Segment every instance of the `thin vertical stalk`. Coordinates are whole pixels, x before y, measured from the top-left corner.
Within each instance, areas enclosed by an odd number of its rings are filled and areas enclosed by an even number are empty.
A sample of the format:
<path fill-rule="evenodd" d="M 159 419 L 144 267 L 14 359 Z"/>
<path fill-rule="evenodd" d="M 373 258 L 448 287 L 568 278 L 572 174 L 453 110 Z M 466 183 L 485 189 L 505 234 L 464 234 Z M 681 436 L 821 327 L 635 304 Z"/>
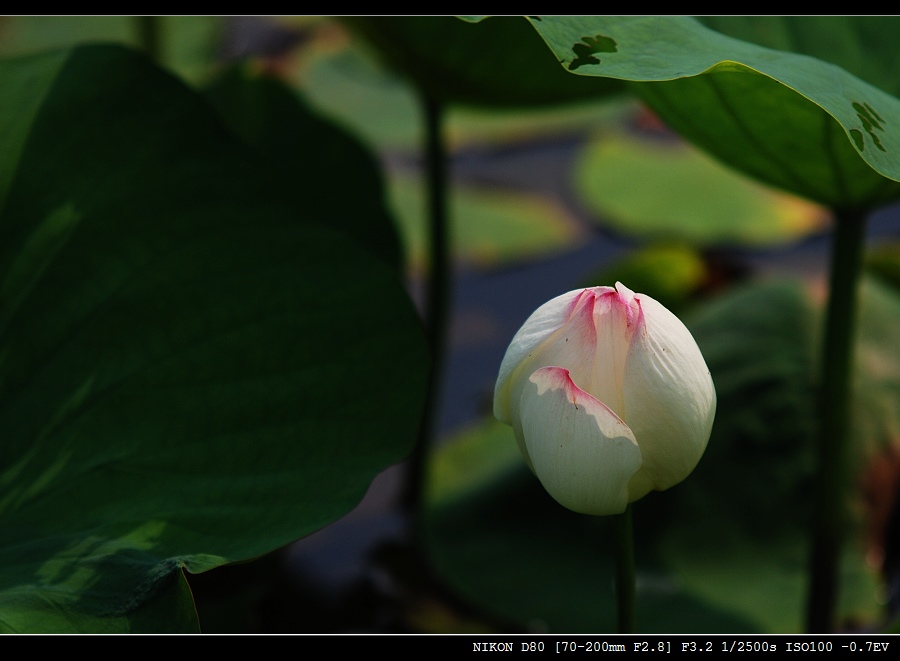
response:
<path fill-rule="evenodd" d="M 160 37 L 161 35 L 161 21 L 159 16 L 135 16 L 138 40 L 141 47 L 154 62 L 160 63 L 161 55 Z"/>
<path fill-rule="evenodd" d="M 614 516 L 616 555 L 616 572 L 615 587 L 617 607 L 617 625 L 619 634 L 636 633 L 636 583 L 633 536 L 632 506 L 628 505 L 626 509 L 622 514 Z"/>
<path fill-rule="evenodd" d="M 848 434 L 858 282 L 861 270 L 866 224 L 865 214 L 858 212 L 837 212 L 833 240 L 828 301 L 825 320 L 821 380 L 818 404 L 818 469 L 816 479 L 807 615 L 807 630 L 812 633 L 832 632 L 835 622 L 841 549 L 846 524 L 847 466 L 850 458 Z"/>
<path fill-rule="evenodd" d="M 439 399 L 446 345 L 446 330 L 449 302 L 450 263 L 447 212 L 447 157 L 443 134 L 444 109 L 439 101 L 424 95 L 422 100 L 425 123 L 425 164 L 427 188 L 427 204 L 429 235 L 429 265 L 424 314 L 430 347 L 431 365 L 426 402 L 420 430 L 419 440 L 408 461 L 408 471 L 404 503 L 412 518 L 414 539 L 420 539 L 421 513 L 425 470 Z"/>
<path fill-rule="evenodd" d="M 499 619 L 495 615 L 486 613 L 462 599 L 440 579 L 434 571 L 423 548 L 423 502 L 426 466 L 432 444 L 436 416 L 440 399 L 445 360 L 452 277 L 450 247 L 450 230 L 448 214 L 448 163 L 446 145 L 443 135 L 445 108 L 441 102 L 424 94 L 421 99 L 425 123 L 425 164 L 427 199 L 427 214 L 429 230 L 428 260 L 429 266 L 423 311 L 430 348 L 431 367 L 427 387 L 426 399 L 418 441 L 407 461 L 407 473 L 401 502 L 410 523 L 408 542 L 414 555 L 410 560 L 415 565 L 405 569 L 418 574 L 419 588 L 425 586 L 446 605 L 462 616 L 485 624 L 499 631 L 515 632 L 519 624 Z"/>

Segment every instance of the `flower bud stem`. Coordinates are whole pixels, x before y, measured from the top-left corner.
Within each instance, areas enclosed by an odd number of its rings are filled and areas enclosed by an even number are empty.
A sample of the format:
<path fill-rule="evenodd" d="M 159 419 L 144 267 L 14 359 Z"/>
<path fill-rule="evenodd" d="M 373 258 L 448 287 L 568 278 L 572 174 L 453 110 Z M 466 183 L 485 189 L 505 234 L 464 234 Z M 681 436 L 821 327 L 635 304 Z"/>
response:
<path fill-rule="evenodd" d="M 422 516 L 425 468 L 431 444 L 438 407 L 444 360 L 451 272 L 449 246 L 447 208 L 447 155 L 443 132 L 444 107 L 441 102 L 423 93 L 422 104 L 425 123 L 425 162 L 427 189 L 427 214 L 429 225 L 429 263 L 424 310 L 425 324 L 430 346 L 431 366 L 425 406 L 418 440 L 407 462 L 407 478 L 402 497 L 403 505 L 411 519 L 413 540 L 421 540 Z"/>
<path fill-rule="evenodd" d="M 635 597 L 636 587 L 633 538 L 632 507 L 629 503 L 624 513 L 613 516 L 615 532 L 616 554 L 616 573 L 615 586 L 617 605 L 617 616 L 618 634 L 635 633 L 636 628 L 635 607 L 636 602 Z"/>
<path fill-rule="evenodd" d="M 837 212 L 833 241 L 829 294 L 825 323 L 819 401 L 817 439 L 819 443 L 810 563 L 810 586 L 807 605 L 807 631 L 811 633 L 826 633 L 832 631 L 835 622 L 841 549 L 847 519 L 846 514 L 849 415 L 858 282 L 861 273 L 866 223 L 865 214 L 858 212 Z"/>

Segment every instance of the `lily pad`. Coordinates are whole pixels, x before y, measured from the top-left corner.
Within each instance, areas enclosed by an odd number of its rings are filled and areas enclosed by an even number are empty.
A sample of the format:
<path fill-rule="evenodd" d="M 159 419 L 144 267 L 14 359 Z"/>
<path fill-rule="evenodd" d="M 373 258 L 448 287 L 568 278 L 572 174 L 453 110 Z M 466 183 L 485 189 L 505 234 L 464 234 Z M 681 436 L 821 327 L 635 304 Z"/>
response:
<path fill-rule="evenodd" d="M 576 164 L 575 179 L 577 190 L 585 205 L 595 213 L 598 221 L 620 232 L 639 237 L 704 245 L 728 243 L 755 246 L 773 245 L 799 239 L 826 226 L 828 215 L 823 208 L 796 197 L 784 194 L 762 185 L 729 169 L 702 152 L 679 140 L 663 140 L 632 135 L 600 133 L 590 141 Z"/>
<path fill-rule="evenodd" d="M 532 194 L 458 186 L 454 190 L 449 204 L 453 230 L 452 235 L 454 256 L 461 261 L 481 265 L 495 265 L 536 258 L 569 248 L 583 236 L 583 231 L 567 211 L 550 199 Z M 427 233 L 425 195 L 422 183 L 417 177 L 396 175 L 390 183 L 390 199 L 404 239 L 411 268 L 422 269 L 427 263 Z"/>
<path fill-rule="evenodd" d="M 300 88 L 318 111 L 349 128 L 369 144 L 395 148 L 417 148 L 422 140 L 420 104 L 407 80 L 386 68 L 364 53 L 352 41 L 334 50 L 312 51 L 292 82 L 294 86 Z"/>
<path fill-rule="evenodd" d="M 0 360 L 0 630 L 11 632 L 196 631 L 196 614 L 184 574 L 256 557 L 327 525 L 358 503 L 375 474 L 408 454 L 416 436 L 426 382 L 427 352 L 419 319 L 394 266 L 366 250 L 321 206 L 307 216 L 296 202 L 307 182 L 283 191 L 266 160 L 229 132 L 205 99 L 134 52 L 117 46 L 87 46 L 0 63 L 0 137 Z M 356 202 L 355 214 L 383 213 L 381 194 L 371 187 L 347 195 L 344 166 L 319 160 L 332 174 L 314 182 Z"/>

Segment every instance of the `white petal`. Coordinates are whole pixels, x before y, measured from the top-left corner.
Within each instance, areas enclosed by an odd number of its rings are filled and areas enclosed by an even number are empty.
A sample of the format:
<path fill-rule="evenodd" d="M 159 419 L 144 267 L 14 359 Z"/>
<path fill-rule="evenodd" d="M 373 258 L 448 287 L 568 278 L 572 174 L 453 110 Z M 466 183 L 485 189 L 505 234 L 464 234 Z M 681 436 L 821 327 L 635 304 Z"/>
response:
<path fill-rule="evenodd" d="M 593 311 L 595 298 L 604 293 L 616 291 L 609 287 L 596 287 L 588 289 L 574 290 L 555 298 L 538 308 L 526 321 L 513 338 L 501 364 L 494 394 L 494 415 L 502 422 L 513 425 L 517 416 L 515 412 L 525 380 L 538 368 L 548 366 L 562 366 L 574 372 L 584 381 L 589 381 L 597 354 L 597 335 Z"/>
<path fill-rule="evenodd" d="M 501 364 L 494 394 L 494 409 L 495 417 L 502 422 L 511 423 L 511 393 L 510 383 L 512 374 L 528 359 L 535 349 L 566 324 L 571 315 L 573 304 L 583 290 L 573 290 L 552 299 L 538 308 L 525 322 L 512 339 Z M 524 374 L 526 378 L 536 368 L 533 368 Z"/>
<path fill-rule="evenodd" d="M 522 393 L 520 407 L 521 429 L 517 431 L 517 438 L 527 451 L 526 457 L 541 482 L 550 495 L 562 505 L 577 512 L 596 515 L 609 515 L 623 512 L 630 501 L 628 484 L 641 466 L 642 454 L 629 427 L 604 404 L 578 387 L 571 379 L 568 370 L 557 367 L 547 367 L 535 371 L 527 381 Z"/>
<path fill-rule="evenodd" d="M 644 461 L 639 474 L 632 485 L 631 500 L 639 498 L 650 489 L 664 490 L 685 479 L 698 463 L 707 445 L 715 414 L 716 396 L 709 370 L 695 341 L 683 323 L 663 306 L 649 296 L 638 294 L 634 297 L 641 306 L 642 326 L 637 332 L 628 357 L 624 385 L 626 406 L 622 416 L 629 424 L 641 448 Z"/>

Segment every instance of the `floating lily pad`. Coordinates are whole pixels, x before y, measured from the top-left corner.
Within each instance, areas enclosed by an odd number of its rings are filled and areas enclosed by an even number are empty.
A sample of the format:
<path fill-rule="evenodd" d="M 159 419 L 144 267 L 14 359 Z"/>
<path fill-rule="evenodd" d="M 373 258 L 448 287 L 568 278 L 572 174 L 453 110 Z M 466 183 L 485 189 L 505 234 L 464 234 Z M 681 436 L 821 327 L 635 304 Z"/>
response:
<path fill-rule="evenodd" d="M 549 199 L 537 195 L 486 189 L 481 190 L 459 186 L 454 188 L 449 204 L 454 255 L 460 260 L 480 265 L 495 265 L 543 256 L 572 246 L 584 234 L 578 224 L 563 208 Z M 411 266 L 419 270 L 427 263 L 427 227 L 425 217 L 426 206 L 422 182 L 418 178 L 395 176 L 390 183 L 391 205 L 398 220 Z"/>
<path fill-rule="evenodd" d="M 771 245 L 795 240 L 826 227 L 828 215 L 824 209 L 799 198 L 778 192 L 725 167 L 707 155 L 679 140 L 663 140 L 623 134 L 599 134 L 591 140 L 576 163 L 575 180 L 578 192 L 587 207 L 596 214 L 596 220 L 620 232 L 648 239 L 691 242 L 696 245 L 731 243 L 755 246 Z"/>

